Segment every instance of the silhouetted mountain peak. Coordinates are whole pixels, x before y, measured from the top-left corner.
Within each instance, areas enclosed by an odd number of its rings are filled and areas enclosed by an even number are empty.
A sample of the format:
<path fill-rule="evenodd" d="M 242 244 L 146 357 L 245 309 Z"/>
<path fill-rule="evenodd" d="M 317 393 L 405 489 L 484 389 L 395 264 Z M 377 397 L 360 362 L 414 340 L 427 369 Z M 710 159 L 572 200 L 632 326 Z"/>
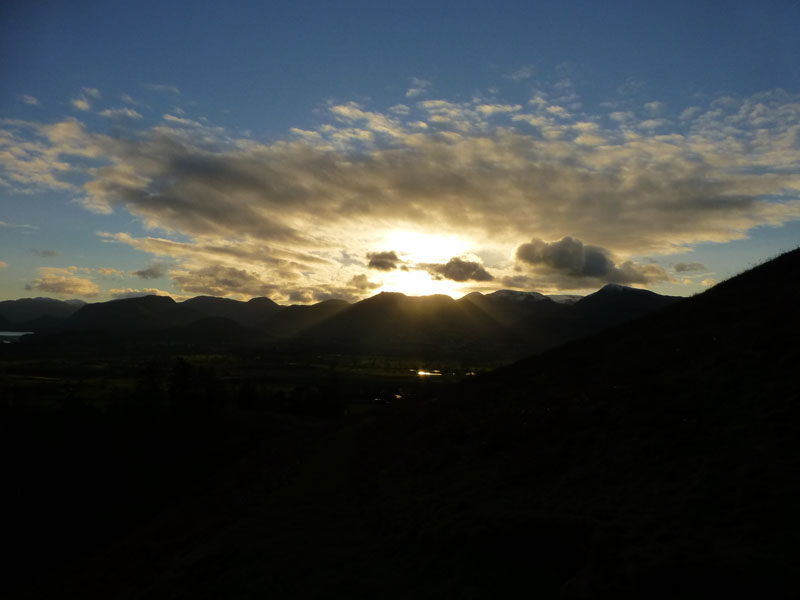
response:
<path fill-rule="evenodd" d="M 486 297 L 499 298 L 516 302 L 536 302 L 549 300 L 549 298 L 543 294 L 533 291 L 520 291 L 503 289 L 494 292 L 487 295 Z"/>
<path fill-rule="evenodd" d="M 606 301 L 620 301 L 621 299 L 646 298 L 654 299 L 659 298 L 671 298 L 680 299 L 680 297 L 666 296 L 661 295 L 649 290 L 631 287 L 615 283 L 608 283 L 597 291 L 584 297 L 578 301 L 579 304 L 592 303 L 599 300 Z"/>
<path fill-rule="evenodd" d="M 279 307 L 279 305 L 270 299 L 266 297 L 255 297 L 248 300 L 247 304 L 255 306 L 264 307 Z"/>
<path fill-rule="evenodd" d="M 177 303 L 169 296 L 148 295 L 139 297 L 115 299 L 105 303 L 88 304 L 85 306 L 94 306 L 102 304 L 109 304 L 113 303 L 118 305 L 141 306 L 145 306 L 151 308 L 156 308 L 165 309 Z"/>

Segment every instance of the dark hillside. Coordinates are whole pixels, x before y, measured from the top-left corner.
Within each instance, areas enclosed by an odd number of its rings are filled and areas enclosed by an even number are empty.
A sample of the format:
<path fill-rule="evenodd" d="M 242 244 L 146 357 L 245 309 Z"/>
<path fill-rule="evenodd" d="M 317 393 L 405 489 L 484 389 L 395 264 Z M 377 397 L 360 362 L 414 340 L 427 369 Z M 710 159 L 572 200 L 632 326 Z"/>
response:
<path fill-rule="evenodd" d="M 190 308 L 205 316 L 226 318 L 245 326 L 255 326 L 271 315 L 279 311 L 281 307 L 267 298 L 254 298 L 247 302 L 243 302 L 225 298 L 205 296 L 199 296 L 182 302 L 181 306 Z"/>
<path fill-rule="evenodd" d="M 338 314 L 350 306 L 346 301 L 331 299 L 312 305 L 297 305 L 282 307 L 271 315 L 259 325 L 262 330 L 277 338 L 286 338 L 304 331 Z"/>
<path fill-rule="evenodd" d="M 488 322 L 447 296 L 410 297 L 395 293 L 383 293 L 352 305 L 330 318 L 298 334 L 297 339 L 317 344 L 362 351 L 383 351 L 402 350 L 451 352 L 482 336 L 490 335 L 493 331 L 492 323 Z"/>
<path fill-rule="evenodd" d="M 0 316 L 12 323 L 23 323 L 44 317 L 63 319 L 69 317 L 86 303 L 77 300 L 65 301 L 38 297 L 40 298 L 26 298 L 15 300 L 0 301 Z"/>
<path fill-rule="evenodd" d="M 72 315 L 68 325 L 72 328 L 117 331 L 126 330 L 157 329 L 175 324 L 170 316 L 170 312 L 176 312 L 176 302 L 168 296 L 145 296 L 143 297 L 124 299 L 86 305 Z"/>
<path fill-rule="evenodd" d="M 386 453 L 370 457 L 383 486 L 384 509 L 394 509 L 397 530 L 429 531 L 424 537 L 456 549 L 466 562 L 487 560 L 480 545 L 488 541 L 501 549 L 490 559 L 498 562 L 477 585 L 494 585 L 496 576 L 515 589 L 524 586 L 533 573 L 548 581 L 534 564 L 548 565 L 552 597 L 599 597 L 698 598 L 739 593 L 754 596 L 793 598 L 798 584 L 800 550 L 800 484 L 795 476 L 800 467 L 800 379 L 795 374 L 800 357 L 796 341 L 800 333 L 796 302 L 800 288 L 800 250 L 796 250 L 665 310 L 488 375 L 454 397 L 430 407 L 404 424 L 388 422 L 374 440 Z M 409 497 L 424 496 L 425 503 L 410 511 L 394 500 L 401 491 Z M 455 565 L 433 555 L 434 568 L 463 576 L 463 563 Z"/>

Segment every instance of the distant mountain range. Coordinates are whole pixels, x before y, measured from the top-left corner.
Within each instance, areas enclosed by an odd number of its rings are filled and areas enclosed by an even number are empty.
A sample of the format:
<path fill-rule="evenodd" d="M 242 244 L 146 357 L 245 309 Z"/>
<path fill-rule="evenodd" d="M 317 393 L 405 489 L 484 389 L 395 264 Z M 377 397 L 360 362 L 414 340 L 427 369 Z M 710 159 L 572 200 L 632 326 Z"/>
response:
<path fill-rule="evenodd" d="M 90 332 L 145 341 L 159 341 L 281 345 L 296 348 L 313 348 L 326 351 L 408 353 L 444 356 L 481 356 L 490 351 L 506 360 L 536 353 L 677 302 L 680 298 L 611 284 L 586 297 L 570 296 L 549 297 L 538 293 L 503 290 L 488 294 L 472 293 L 458 300 L 442 295 L 411 297 L 396 293 L 383 293 L 353 304 L 335 299 L 312 305 L 281 306 L 267 298 L 254 298 L 246 302 L 223 298 L 202 296 L 179 302 L 165 296 L 148 296 L 90 304 L 41 298 L 0 302 L 0 327 L 35 332 L 41 340 Z"/>

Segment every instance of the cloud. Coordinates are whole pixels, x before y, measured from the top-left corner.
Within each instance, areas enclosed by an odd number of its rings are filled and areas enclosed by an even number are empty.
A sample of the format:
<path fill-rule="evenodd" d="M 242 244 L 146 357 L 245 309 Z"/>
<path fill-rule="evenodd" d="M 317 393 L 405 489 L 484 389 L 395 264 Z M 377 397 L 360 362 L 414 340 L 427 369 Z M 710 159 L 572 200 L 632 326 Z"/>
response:
<path fill-rule="evenodd" d="M 141 85 L 146 89 L 153 91 L 161 92 L 165 92 L 177 95 L 181 95 L 181 91 L 175 86 L 160 84 L 146 83 Z"/>
<path fill-rule="evenodd" d="M 91 110 L 91 105 L 88 100 L 82 97 L 71 99 L 71 103 L 74 108 L 81 111 L 87 111 Z"/>
<path fill-rule="evenodd" d="M 125 274 L 124 271 L 109 267 L 101 267 L 96 269 L 97 273 L 103 276 L 122 276 Z"/>
<path fill-rule="evenodd" d="M 569 112 L 563 107 L 558 105 L 551 105 L 546 108 L 547 112 L 555 116 L 566 119 L 571 116 Z"/>
<path fill-rule="evenodd" d="M 513 276 L 504 276 L 501 280 L 502 285 L 507 288 L 524 289 L 532 289 L 535 285 L 535 280 L 529 276 L 521 275 L 515 275 Z"/>
<path fill-rule="evenodd" d="M 7 268 L 8 266 L 8 264 L 2 261 L 0 261 L 0 270 L 3 270 Z"/>
<path fill-rule="evenodd" d="M 40 101 L 35 97 L 31 95 L 26 95 L 26 94 L 20 96 L 21 101 L 27 105 L 38 106 L 40 105 Z"/>
<path fill-rule="evenodd" d="M 101 95 L 99 90 L 95 88 L 89 88 L 83 87 L 80 95 L 71 100 L 71 105 L 76 109 L 83 112 L 90 111 L 92 107 L 90 102 L 93 100 L 99 99 Z"/>
<path fill-rule="evenodd" d="M 14 228 L 18 229 L 31 230 L 35 230 L 39 229 L 38 226 L 35 226 L 27 224 L 16 224 L 0 221 L 0 227 Z"/>
<path fill-rule="evenodd" d="M 422 79 L 416 78 L 411 78 L 412 85 L 405 94 L 407 98 L 414 98 L 421 95 L 425 93 L 429 90 L 432 85 L 430 81 Z"/>
<path fill-rule="evenodd" d="M 46 258 L 54 257 L 60 254 L 55 250 L 49 249 L 43 250 L 32 248 L 29 250 L 34 254 L 41 257 Z"/>
<path fill-rule="evenodd" d="M 522 263 L 532 267 L 540 274 L 548 275 L 561 281 L 563 287 L 585 287 L 598 283 L 643 284 L 669 280 L 669 276 L 660 266 L 653 264 L 642 265 L 627 261 L 618 266 L 613 261 L 608 250 L 596 246 L 584 245 L 580 240 L 567 236 L 558 241 L 550 243 L 535 238 L 529 243 L 522 244 L 517 248 L 516 257 Z"/>
<path fill-rule="evenodd" d="M 710 279 L 706 279 L 702 280 L 701 284 L 705 287 L 711 287 L 717 284 L 718 282 L 714 279 L 708 278 Z"/>
<path fill-rule="evenodd" d="M 129 108 L 119 108 L 115 109 L 107 109 L 100 112 L 99 115 L 108 118 L 116 118 L 141 119 L 142 115 L 136 111 Z"/>
<path fill-rule="evenodd" d="M 366 291 L 378 288 L 382 285 L 379 283 L 369 281 L 367 275 L 363 274 L 359 274 L 353 276 L 349 283 L 350 286 L 359 290 Z"/>
<path fill-rule="evenodd" d="M 367 258 L 369 259 L 368 266 L 370 268 L 385 271 L 391 271 L 397 269 L 401 262 L 395 251 L 386 251 L 382 252 L 372 252 L 367 254 Z"/>
<path fill-rule="evenodd" d="M 504 78 L 517 82 L 525 80 L 530 78 L 534 75 L 534 70 L 533 66 L 527 65 L 529 66 L 523 66 L 507 74 L 503 75 Z"/>
<path fill-rule="evenodd" d="M 468 261 L 457 257 L 453 257 L 445 264 L 437 264 L 421 265 L 435 278 L 446 278 L 457 282 L 474 281 L 490 281 L 494 279 L 492 275 L 488 273 L 480 263 Z"/>
<path fill-rule="evenodd" d="M 313 293 L 308 290 L 294 290 L 289 293 L 288 299 L 289 297 L 290 302 L 295 303 L 306 304 L 312 302 L 314 299 Z"/>
<path fill-rule="evenodd" d="M 394 271 L 413 250 L 386 241 L 393 230 L 464 236 L 471 246 L 424 259 L 426 263 L 443 264 L 449 257 L 491 251 L 510 258 L 521 240 L 559 240 L 566 233 L 602 248 L 619 272 L 628 263 L 627 277 L 654 280 L 656 267 L 637 263 L 643 256 L 676 254 L 704 241 L 718 243 L 744 238 L 753 227 L 782 224 L 800 217 L 800 161 L 795 145 L 800 127 L 800 97 L 780 92 L 701 103 L 676 126 L 683 107 L 665 107 L 662 126 L 642 129 L 643 118 L 615 107 L 606 115 L 582 112 L 570 89 L 535 93 L 524 112 L 503 101 L 428 99 L 382 111 L 351 102 L 328 105 L 319 126 L 288 133 L 283 139 L 263 141 L 173 114 L 154 125 L 132 122 L 123 137 L 98 133 L 74 118 L 50 123 L 0 120 L 0 184 L 8 194 L 50 190 L 70 192 L 89 211 L 130 214 L 153 234 L 143 238 L 115 232 L 104 240 L 127 244 L 154 257 L 164 257 L 188 274 L 211 268 L 233 268 L 255 275 L 254 288 L 267 282 L 288 290 L 322 289 L 357 275 L 363 264 L 343 264 L 342 253 L 367 258 L 372 269 Z M 537 279 L 573 286 L 590 278 L 520 261 Z M 504 265 L 489 264 L 495 278 L 514 276 L 512 261 Z M 373 248 L 393 248 L 394 256 L 379 256 Z M 243 293 L 240 286 L 227 289 L 230 294 Z"/>
<path fill-rule="evenodd" d="M 702 271 L 707 271 L 705 264 L 695 262 L 691 263 L 680 262 L 673 265 L 674 270 L 679 273 L 687 272 Z"/>
<path fill-rule="evenodd" d="M 490 116 L 503 113 L 512 113 L 521 110 L 521 105 L 497 104 L 481 104 L 475 108 L 482 114 L 486 116 Z"/>
<path fill-rule="evenodd" d="M 89 279 L 73 274 L 79 270 L 75 267 L 65 268 L 41 267 L 37 269 L 39 277 L 25 286 L 25 290 L 33 290 L 60 295 L 91 297 L 98 296 L 98 286 Z"/>
<path fill-rule="evenodd" d="M 172 282 L 184 292 L 197 295 L 224 296 L 236 296 L 242 298 L 269 296 L 280 290 L 277 285 L 264 281 L 260 275 L 254 272 L 221 265 L 213 265 L 194 270 L 184 269 L 175 269 L 171 274 Z"/>
<path fill-rule="evenodd" d="M 347 285 L 341 286 L 333 285 L 321 285 L 307 290 L 313 300 L 319 302 L 334 299 L 343 300 L 351 303 L 356 302 L 364 298 L 372 290 L 381 285 L 370 282 L 366 282 L 366 288 L 364 282 L 360 280 L 355 275 L 355 283 L 352 279 Z"/>
<path fill-rule="evenodd" d="M 131 272 L 132 274 L 142 279 L 146 279 L 146 280 L 162 278 L 167 274 L 167 269 L 165 265 L 157 264 L 152 265 L 152 266 Z"/>

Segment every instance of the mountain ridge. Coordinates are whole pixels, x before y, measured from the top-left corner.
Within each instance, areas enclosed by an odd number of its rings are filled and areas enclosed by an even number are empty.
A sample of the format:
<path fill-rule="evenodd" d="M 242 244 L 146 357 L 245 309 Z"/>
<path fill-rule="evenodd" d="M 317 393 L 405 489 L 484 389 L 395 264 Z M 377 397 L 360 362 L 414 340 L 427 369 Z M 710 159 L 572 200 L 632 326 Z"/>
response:
<path fill-rule="evenodd" d="M 573 303 L 556 302 L 540 293 L 503 290 L 489 294 L 471 293 L 457 300 L 445 295 L 409 296 L 400 293 L 384 292 L 352 304 L 335 300 L 309 305 L 280 306 L 266 298 L 256 298 L 246 302 L 204 295 L 177 303 L 168 296 L 146 296 L 86 304 L 66 316 L 45 315 L 18 325 L 38 334 L 66 335 L 90 331 L 134 335 L 142 343 L 147 340 L 169 342 L 171 333 L 181 331 L 180 340 L 203 339 L 201 320 L 209 318 L 227 319 L 237 335 L 215 336 L 209 331 L 206 342 L 251 345 L 268 343 L 335 352 L 414 354 L 481 358 L 489 349 L 497 361 L 507 361 L 544 350 L 677 301 L 677 297 L 670 297 L 632 288 L 625 291 L 600 290 Z M 186 326 L 196 332 L 191 336 L 187 333 Z M 62 308 L 62 315 L 72 309 Z"/>

